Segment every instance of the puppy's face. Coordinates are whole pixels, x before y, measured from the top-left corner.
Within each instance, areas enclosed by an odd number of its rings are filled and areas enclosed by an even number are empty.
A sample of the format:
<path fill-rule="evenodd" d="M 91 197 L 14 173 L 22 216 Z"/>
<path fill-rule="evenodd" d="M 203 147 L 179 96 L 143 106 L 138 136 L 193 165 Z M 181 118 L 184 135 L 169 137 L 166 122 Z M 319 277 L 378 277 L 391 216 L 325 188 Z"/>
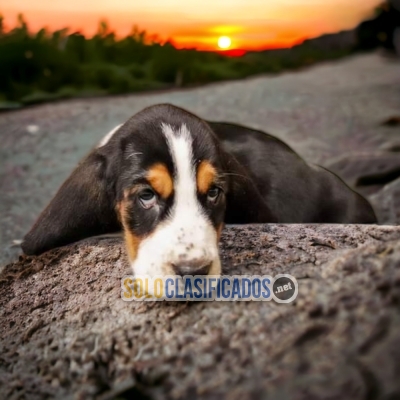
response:
<path fill-rule="evenodd" d="M 145 115 L 138 116 L 121 127 L 112 144 L 119 147 L 120 166 L 117 187 L 117 212 L 123 227 L 128 254 L 134 273 L 138 275 L 219 275 L 221 270 L 218 248 L 218 242 L 224 219 L 227 186 L 220 161 L 218 143 L 212 131 L 204 122 L 189 114 L 179 115 L 170 115 L 166 118 Z"/>
<path fill-rule="evenodd" d="M 218 140 L 209 125 L 192 114 L 171 105 L 159 105 L 147 108 L 107 135 L 100 143 L 78 166 L 64 183 L 23 240 L 22 248 L 26 254 L 39 254 L 47 250 L 92 236 L 116 231 L 123 228 L 130 262 L 135 274 L 154 276 L 159 275 L 219 275 L 221 270 L 218 252 L 218 241 L 225 216 L 227 188 L 232 186 L 225 179 L 229 174 L 224 173 L 224 152 L 220 149 Z"/>

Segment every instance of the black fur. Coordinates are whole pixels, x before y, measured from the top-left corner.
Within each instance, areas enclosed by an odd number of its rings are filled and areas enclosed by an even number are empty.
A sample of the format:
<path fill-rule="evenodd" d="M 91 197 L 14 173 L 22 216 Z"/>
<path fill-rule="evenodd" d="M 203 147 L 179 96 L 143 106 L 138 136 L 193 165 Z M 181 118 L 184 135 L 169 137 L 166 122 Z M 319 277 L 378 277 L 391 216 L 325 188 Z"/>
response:
<path fill-rule="evenodd" d="M 204 121 L 190 113 L 172 105 L 157 105 L 146 109 L 134 116 L 124 124 L 105 146 L 93 150 L 82 162 L 63 185 L 24 239 L 22 247 L 25 254 L 38 254 L 55 247 L 67 244 L 90 236 L 118 231 L 122 227 L 116 209 L 126 190 L 136 185 L 146 185 L 145 174 L 149 167 L 158 162 L 165 164 L 171 175 L 175 174 L 173 161 L 161 129 L 161 123 L 166 123 L 178 130 L 184 122 L 191 133 L 194 145 L 194 162 L 209 160 L 218 172 L 218 185 L 224 190 L 218 203 L 210 207 L 205 196 L 198 196 L 205 211 L 216 227 L 223 221 L 230 223 L 376 223 L 375 213 L 367 200 L 347 186 L 341 179 L 326 169 L 308 164 L 283 142 L 265 133 L 234 124 Z M 136 194 L 129 194 L 128 227 L 138 236 L 144 236 L 167 217 L 174 197 L 160 201 L 158 208 L 150 212 L 143 212 L 138 205 Z"/>

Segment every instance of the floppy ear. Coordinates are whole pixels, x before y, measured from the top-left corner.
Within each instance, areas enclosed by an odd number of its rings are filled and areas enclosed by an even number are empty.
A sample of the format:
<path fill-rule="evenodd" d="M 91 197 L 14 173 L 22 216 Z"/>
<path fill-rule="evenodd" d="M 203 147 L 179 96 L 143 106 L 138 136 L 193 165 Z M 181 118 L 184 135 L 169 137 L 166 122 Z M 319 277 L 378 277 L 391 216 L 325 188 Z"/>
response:
<path fill-rule="evenodd" d="M 96 150 L 87 156 L 64 183 L 50 203 L 41 214 L 36 222 L 25 238 L 21 246 L 25 254 L 32 255 L 41 253 L 53 248 L 71 243 L 87 237 L 116 231 L 120 229 L 115 209 L 115 199 L 114 186 L 111 177 L 111 169 L 107 167 L 107 158 Z"/>

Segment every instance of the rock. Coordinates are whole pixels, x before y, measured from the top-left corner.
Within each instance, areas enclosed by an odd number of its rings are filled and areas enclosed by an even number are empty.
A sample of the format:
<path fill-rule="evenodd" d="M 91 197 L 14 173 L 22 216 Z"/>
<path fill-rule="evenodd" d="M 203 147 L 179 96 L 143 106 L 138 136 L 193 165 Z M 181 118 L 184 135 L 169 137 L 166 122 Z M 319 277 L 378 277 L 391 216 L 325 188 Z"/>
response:
<path fill-rule="evenodd" d="M 392 142 L 387 142 L 383 144 L 380 146 L 380 150 L 392 152 L 400 152 L 400 140 Z"/>
<path fill-rule="evenodd" d="M 341 156 L 324 165 L 329 169 L 341 177 L 345 182 L 358 191 L 363 194 L 370 194 L 376 192 L 386 184 L 400 177 L 400 156 L 395 152 L 367 152 L 363 153 L 357 153 Z"/>
<path fill-rule="evenodd" d="M 400 157 L 397 151 L 396 143 L 392 143 L 390 146 L 386 143 L 384 150 L 390 150 L 393 152 L 386 152 L 382 151 L 351 154 L 339 157 L 328 164 L 327 168 L 331 170 L 342 178 L 348 184 L 359 192 L 367 197 L 373 206 L 378 218 L 379 224 L 391 224 L 395 225 L 400 224 Z M 400 143 L 398 143 L 399 148 L 400 150 Z"/>
<path fill-rule="evenodd" d="M 130 272 L 121 239 L 96 238 L 48 252 L 36 258 L 21 256 L 20 261 L 7 266 L 0 277 L 0 398 L 50 398 L 104 399 L 153 398 L 206 398 L 331 399 L 399 398 L 400 391 L 400 227 L 325 225 L 259 225 L 227 228 L 222 236 L 221 253 L 225 274 L 269 274 L 290 273 L 298 279 L 299 295 L 293 304 L 278 304 L 273 302 L 127 303 L 120 300 L 120 278 Z"/>
<path fill-rule="evenodd" d="M 388 118 L 382 122 L 382 125 L 387 126 L 393 127 L 398 126 L 400 126 L 400 116 L 393 116 Z"/>
<path fill-rule="evenodd" d="M 369 200 L 373 206 L 377 214 L 378 220 L 383 224 L 391 224 L 400 225 L 400 177 L 394 181 L 384 186 L 382 190 L 375 194 L 369 197 Z"/>

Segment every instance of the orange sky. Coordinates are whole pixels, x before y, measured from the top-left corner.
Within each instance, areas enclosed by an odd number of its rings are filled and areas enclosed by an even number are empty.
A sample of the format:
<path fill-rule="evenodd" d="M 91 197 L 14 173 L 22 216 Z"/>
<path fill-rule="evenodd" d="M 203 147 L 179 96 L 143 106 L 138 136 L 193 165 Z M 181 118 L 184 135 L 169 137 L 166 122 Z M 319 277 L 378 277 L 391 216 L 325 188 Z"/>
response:
<path fill-rule="evenodd" d="M 145 29 L 151 34 L 158 34 L 162 40 L 170 38 L 180 47 L 194 47 L 213 50 L 217 48 L 218 37 L 224 34 L 232 39 L 232 48 L 241 48 L 252 49 L 293 45 L 305 38 L 318 36 L 322 34 L 352 28 L 363 19 L 370 16 L 373 9 L 382 0 L 152 0 L 35 0 L 29 3 L 25 0 L 8 0 L 0 9 L 5 19 L 6 27 L 14 27 L 17 13 L 23 12 L 32 31 L 45 26 L 52 30 L 68 27 L 73 31 L 79 30 L 88 35 L 95 33 L 100 19 L 107 19 L 112 29 L 122 36 L 130 32 L 133 24 L 137 24 L 141 29 Z"/>

